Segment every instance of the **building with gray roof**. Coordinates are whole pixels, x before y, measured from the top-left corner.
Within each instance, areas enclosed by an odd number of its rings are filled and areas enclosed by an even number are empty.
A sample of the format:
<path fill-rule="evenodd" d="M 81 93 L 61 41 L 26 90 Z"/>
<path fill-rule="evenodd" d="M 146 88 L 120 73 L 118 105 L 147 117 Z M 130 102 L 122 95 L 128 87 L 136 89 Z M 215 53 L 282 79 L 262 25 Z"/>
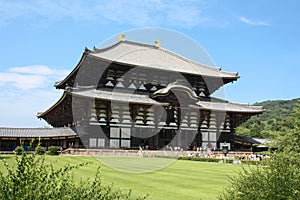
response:
<path fill-rule="evenodd" d="M 82 143 L 87 148 L 136 148 L 143 147 L 151 149 L 161 149 L 167 146 L 174 146 L 184 148 L 195 146 L 204 148 L 220 148 L 220 143 L 234 141 L 234 128 L 251 117 L 264 111 L 262 107 L 236 103 L 211 97 L 213 93 L 225 84 L 236 81 L 239 77 L 237 72 L 226 72 L 218 68 L 202 64 L 178 55 L 163 48 L 159 45 L 150 45 L 121 39 L 117 43 L 102 49 L 95 48 L 92 50 L 86 49 L 77 65 L 65 79 L 55 83 L 55 88 L 64 90 L 62 97 L 46 111 L 38 113 L 38 118 L 45 119 L 52 127 L 69 127 L 76 132 Z"/>

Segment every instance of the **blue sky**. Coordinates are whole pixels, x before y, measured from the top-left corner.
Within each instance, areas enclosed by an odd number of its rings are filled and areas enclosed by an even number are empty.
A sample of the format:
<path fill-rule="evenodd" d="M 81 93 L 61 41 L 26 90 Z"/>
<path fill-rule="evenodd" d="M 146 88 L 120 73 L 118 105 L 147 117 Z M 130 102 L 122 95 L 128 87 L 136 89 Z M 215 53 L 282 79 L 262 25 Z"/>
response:
<path fill-rule="evenodd" d="M 241 78 L 236 82 L 225 87 L 226 99 L 236 102 L 247 103 L 252 103 L 265 100 L 284 99 L 290 99 L 300 97 L 299 89 L 300 59 L 300 2 L 296 0 L 276 1 L 268 0 L 236 1 L 232 0 L 164 1 L 160 0 L 144 1 L 122 1 L 118 0 L 110 1 L 68 1 L 64 0 L 56 1 L 47 0 L 41 1 L 28 0 L 24 1 L 14 1 L 0 0 L 0 107 L 1 111 L 0 122 L 0 127 L 43 127 L 47 123 L 36 118 L 36 113 L 45 110 L 58 100 L 62 92 L 54 89 L 53 85 L 55 81 L 61 80 L 78 62 L 85 47 L 92 48 L 111 36 L 137 28 L 150 27 L 156 27 L 165 28 L 177 31 L 193 39 L 207 51 L 217 66 L 221 67 L 225 71 L 239 72 Z"/>

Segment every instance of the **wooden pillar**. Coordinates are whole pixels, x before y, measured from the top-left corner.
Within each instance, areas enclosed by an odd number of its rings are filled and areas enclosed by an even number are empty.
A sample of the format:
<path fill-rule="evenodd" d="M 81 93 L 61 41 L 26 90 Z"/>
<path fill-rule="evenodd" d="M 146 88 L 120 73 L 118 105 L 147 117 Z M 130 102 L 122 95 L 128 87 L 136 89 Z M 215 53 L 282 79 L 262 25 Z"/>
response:
<path fill-rule="evenodd" d="M 49 146 L 52 146 L 52 138 L 50 138 L 49 142 Z"/>
<path fill-rule="evenodd" d="M 16 143 L 15 144 L 16 146 L 20 146 L 20 138 L 16 138 Z"/>
<path fill-rule="evenodd" d="M 79 148 L 79 141 L 80 139 L 79 138 L 75 138 L 75 146 L 74 144 L 75 148 Z"/>
<path fill-rule="evenodd" d="M 69 148 L 69 139 L 70 138 L 66 137 L 66 148 Z"/>

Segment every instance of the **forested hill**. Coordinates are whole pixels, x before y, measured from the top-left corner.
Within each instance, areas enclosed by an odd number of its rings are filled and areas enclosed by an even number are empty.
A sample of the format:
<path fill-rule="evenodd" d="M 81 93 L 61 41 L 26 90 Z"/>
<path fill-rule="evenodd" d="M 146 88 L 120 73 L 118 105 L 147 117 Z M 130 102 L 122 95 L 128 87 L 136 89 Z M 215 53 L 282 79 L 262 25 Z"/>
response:
<path fill-rule="evenodd" d="M 294 113 L 298 110 L 300 110 L 300 98 L 290 100 L 282 100 L 266 101 L 253 104 L 255 105 L 259 105 L 263 106 L 266 111 L 262 114 L 255 116 L 251 117 L 248 121 L 236 128 L 236 135 L 241 135 L 249 137 L 265 138 L 269 138 L 274 139 L 278 133 L 283 131 L 283 127 L 289 126 L 293 126 L 293 121 L 296 121 Z"/>

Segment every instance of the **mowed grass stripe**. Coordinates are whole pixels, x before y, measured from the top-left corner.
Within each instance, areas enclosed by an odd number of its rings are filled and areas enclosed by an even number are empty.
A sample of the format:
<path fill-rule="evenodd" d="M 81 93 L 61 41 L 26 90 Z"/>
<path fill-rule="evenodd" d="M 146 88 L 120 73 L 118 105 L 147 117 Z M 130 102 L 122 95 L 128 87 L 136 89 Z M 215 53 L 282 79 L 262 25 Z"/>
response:
<path fill-rule="evenodd" d="M 116 157 L 97 157 L 100 161 L 101 162 L 111 168 L 126 172 L 137 173 L 141 173 L 150 172 L 154 171 L 159 170 L 168 166 L 173 162 L 176 160 L 157 158 L 135 158 L 119 157 L 117 160 Z"/>
<path fill-rule="evenodd" d="M 151 194 L 150 199 L 184 199 L 188 196 L 198 199 L 201 195 L 203 199 L 215 199 L 217 193 L 221 191 L 227 182 L 227 175 L 233 174 L 241 166 L 225 165 L 217 163 L 204 163 L 188 161 L 176 161 L 175 163 L 167 168 L 152 173 L 140 174 L 131 174 L 129 179 L 123 179 L 124 173 L 117 172 L 112 176 L 103 176 L 109 179 L 115 180 L 116 185 L 123 186 L 117 182 L 122 179 L 122 182 L 126 182 L 126 186 L 130 188 L 138 187 L 138 190 L 146 191 Z M 213 168 L 217 168 L 216 170 L 212 170 Z M 217 174 L 212 174 L 211 172 L 215 173 Z"/>
<path fill-rule="evenodd" d="M 241 166 L 237 165 L 224 164 L 177 160 L 166 167 L 156 171 L 144 173 L 130 173 L 113 169 L 108 166 L 110 165 L 105 165 L 98 161 L 95 157 L 89 156 L 46 156 L 46 163 L 52 163 L 57 168 L 63 167 L 68 162 L 72 165 L 84 162 L 92 162 L 92 163 L 79 169 L 75 170 L 74 175 L 78 183 L 81 178 L 93 177 L 95 174 L 98 167 L 100 168 L 104 184 L 114 183 L 115 188 L 120 188 L 125 191 L 131 188 L 134 196 L 143 196 L 147 194 L 151 195 L 146 199 L 175 199 L 216 199 L 217 195 L 223 190 L 228 181 L 228 177 L 237 174 L 235 173 L 241 169 Z M 149 165 L 157 165 L 171 162 L 167 159 L 159 158 L 136 158 L 112 157 L 103 159 L 109 159 L 114 164 L 126 166 L 125 168 L 132 167 L 141 170 L 149 169 Z M 13 156 L 8 156 L 7 162 L 12 164 L 15 163 Z M 0 160 L 0 170 L 3 171 L 3 165 Z"/>

